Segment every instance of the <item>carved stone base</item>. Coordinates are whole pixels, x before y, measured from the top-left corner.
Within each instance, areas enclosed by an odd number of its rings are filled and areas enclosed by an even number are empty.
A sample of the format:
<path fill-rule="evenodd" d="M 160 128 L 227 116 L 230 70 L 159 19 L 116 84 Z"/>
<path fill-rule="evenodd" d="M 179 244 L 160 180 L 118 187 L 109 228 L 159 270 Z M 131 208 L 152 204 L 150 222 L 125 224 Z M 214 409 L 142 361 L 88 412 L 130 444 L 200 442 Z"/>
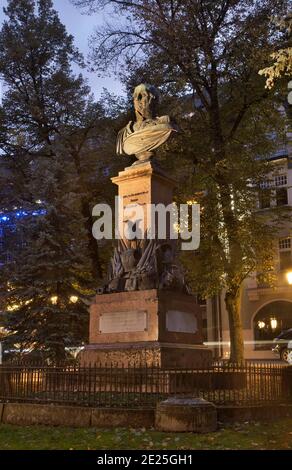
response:
<path fill-rule="evenodd" d="M 81 365 L 85 366 L 97 364 L 103 367 L 111 365 L 121 367 L 130 367 L 134 364 L 136 367 L 155 366 L 165 368 L 194 368 L 207 367 L 210 363 L 212 359 L 211 351 L 203 345 L 178 344 L 154 342 L 138 342 L 134 344 L 127 343 L 97 344 L 87 345 L 81 353 L 79 357 Z"/>
<path fill-rule="evenodd" d="M 169 291 L 160 291 L 156 289 L 126 292 L 97 295 L 90 308 L 90 326 L 89 343 L 80 354 L 80 360 L 83 365 L 93 364 L 126 366 L 130 364 L 139 366 L 152 365 L 169 368 L 173 367 L 182 368 L 189 368 L 207 366 L 211 360 L 211 352 L 202 343 L 202 323 L 200 307 L 191 295 Z"/>

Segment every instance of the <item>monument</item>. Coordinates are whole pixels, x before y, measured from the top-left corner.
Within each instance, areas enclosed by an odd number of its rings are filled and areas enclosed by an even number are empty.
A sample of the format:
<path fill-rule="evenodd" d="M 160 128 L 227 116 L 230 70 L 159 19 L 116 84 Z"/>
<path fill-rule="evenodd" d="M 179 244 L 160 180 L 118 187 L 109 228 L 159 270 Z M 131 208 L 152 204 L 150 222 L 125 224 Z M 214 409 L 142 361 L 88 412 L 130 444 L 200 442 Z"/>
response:
<path fill-rule="evenodd" d="M 135 88 L 133 97 L 136 120 L 130 122 L 119 132 L 117 140 L 117 155 L 135 155 L 137 159 L 133 165 L 126 168 L 111 180 L 118 186 L 118 193 L 123 202 L 123 207 L 143 207 L 145 237 L 130 239 L 122 237 L 117 243 L 111 262 L 107 281 L 99 290 L 90 308 L 89 343 L 81 353 L 81 362 L 84 366 L 89 363 L 127 365 L 131 363 L 146 365 L 154 364 L 164 367 L 192 368 L 205 364 L 211 359 L 211 353 L 202 343 L 202 322 L 200 310 L 186 283 L 182 269 L 176 261 L 174 241 L 167 237 L 159 239 L 156 235 L 149 239 L 147 235 L 150 224 L 147 208 L 149 204 L 162 204 L 166 206 L 173 203 L 173 189 L 176 182 L 164 172 L 153 158 L 155 149 L 167 141 L 177 129 L 168 116 L 157 117 L 157 108 L 159 97 L 157 90 L 152 85 L 142 84 Z M 129 220 L 119 220 L 122 228 L 129 224 Z M 132 225 L 139 221 L 131 220 Z"/>

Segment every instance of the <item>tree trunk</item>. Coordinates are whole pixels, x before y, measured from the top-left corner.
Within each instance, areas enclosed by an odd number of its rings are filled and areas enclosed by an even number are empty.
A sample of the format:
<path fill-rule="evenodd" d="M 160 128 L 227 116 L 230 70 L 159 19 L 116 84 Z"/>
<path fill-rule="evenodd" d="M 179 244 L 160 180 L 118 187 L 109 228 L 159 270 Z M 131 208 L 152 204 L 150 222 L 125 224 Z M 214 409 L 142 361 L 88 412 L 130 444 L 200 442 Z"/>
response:
<path fill-rule="evenodd" d="M 91 261 L 91 272 L 93 280 L 98 279 L 102 279 L 103 275 L 100 257 L 99 254 L 99 249 L 97 241 L 94 238 L 92 234 L 92 228 L 93 224 L 92 215 L 89 202 L 87 196 L 82 196 L 81 201 L 81 206 L 82 214 L 85 219 L 85 231 L 86 229 L 88 244 L 87 242 L 88 251 Z M 76 150 L 70 146 L 69 150 L 73 158 L 78 178 L 79 193 L 84 195 L 88 192 L 87 187 L 86 181 L 83 174 L 80 157 L 80 153 L 76 152 Z"/>
<path fill-rule="evenodd" d="M 244 360 L 244 346 L 242 330 L 242 326 L 240 314 L 240 296 L 239 291 L 227 291 L 225 295 L 225 303 L 228 314 L 229 321 L 230 339 L 230 362 L 234 362 L 239 363 Z"/>
<path fill-rule="evenodd" d="M 102 279 L 103 274 L 102 271 L 101 261 L 99 255 L 99 249 L 97 241 L 93 238 L 92 231 L 93 222 L 89 202 L 86 200 L 82 200 L 82 213 L 85 218 L 85 227 L 87 235 L 88 243 L 88 251 L 90 256 L 91 262 L 91 271 L 93 279 L 94 280 L 98 279 Z"/>

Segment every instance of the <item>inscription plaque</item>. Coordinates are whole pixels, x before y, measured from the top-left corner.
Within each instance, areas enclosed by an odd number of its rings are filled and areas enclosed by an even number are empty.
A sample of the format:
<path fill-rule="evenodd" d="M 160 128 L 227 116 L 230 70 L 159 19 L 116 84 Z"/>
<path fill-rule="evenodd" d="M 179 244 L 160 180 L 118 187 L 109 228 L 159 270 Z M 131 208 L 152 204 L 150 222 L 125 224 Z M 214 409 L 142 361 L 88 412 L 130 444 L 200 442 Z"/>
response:
<path fill-rule="evenodd" d="M 147 330 L 147 311 L 139 311 L 135 311 L 117 312 L 108 312 L 100 315 L 99 323 L 99 327 L 100 333 L 118 333 L 135 332 L 139 332 Z"/>
<path fill-rule="evenodd" d="M 195 333 L 198 331 L 197 319 L 195 315 L 190 312 L 186 312 L 175 310 L 169 310 L 166 314 L 166 329 L 172 332 Z"/>

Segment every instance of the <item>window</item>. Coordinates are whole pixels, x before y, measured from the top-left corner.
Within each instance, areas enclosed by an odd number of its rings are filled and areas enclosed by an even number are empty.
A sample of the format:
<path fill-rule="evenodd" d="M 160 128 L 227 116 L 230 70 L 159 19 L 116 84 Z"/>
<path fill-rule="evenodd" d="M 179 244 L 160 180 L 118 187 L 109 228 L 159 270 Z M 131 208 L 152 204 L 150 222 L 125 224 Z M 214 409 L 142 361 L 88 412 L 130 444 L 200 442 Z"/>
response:
<path fill-rule="evenodd" d="M 279 187 L 281 188 L 277 188 L 275 192 L 276 192 L 276 205 L 279 206 L 287 205 L 288 204 L 288 200 L 287 189 L 286 187 Z"/>
<path fill-rule="evenodd" d="M 270 206 L 271 199 L 270 196 L 270 190 L 268 189 L 261 189 L 259 192 L 259 208 L 262 209 L 269 208 Z"/>
<path fill-rule="evenodd" d="M 286 186 L 287 184 L 287 175 L 279 175 L 275 177 L 275 185 L 276 187 L 281 186 Z"/>
<path fill-rule="evenodd" d="M 269 189 L 272 185 L 273 187 L 272 181 L 270 180 L 265 180 L 260 183 L 260 188 L 263 189 Z"/>
<path fill-rule="evenodd" d="M 280 174 L 269 180 L 265 180 L 260 183 L 259 200 L 259 208 L 263 209 L 271 207 L 271 195 L 274 202 L 275 201 L 276 206 L 283 206 L 288 204 L 287 181 L 287 174 Z"/>
<path fill-rule="evenodd" d="M 290 237 L 286 237 L 279 240 L 279 254 L 280 266 L 280 270 L 286 270 L 292 268 L 291 246 L 291 239 Z"/>
<path fill-rule="evenodd" d="M 271 191 L 272 183 L 274 183 L 270 180 L 265 180 L 260 183 L 260 189 L 258 194 L 259 202 L 259 208 L 261 209 L 270 208 L 271 204 Z"/>
<path fill-rule="evenodd" d="M 291 239 L 290 237 L 288 238 L 284 238 L 279 240 L 279 249 L 282 250 L 288 250 L 286 249 L 290 250 L 291 248 Z"/>
<path fill-rule="evenodd" d="M 286 205 L 288 204 L 287 185 L 287 176 L 286 174 L 283 174 L 275 176 L 274 182 L 275 188 L 275 193 L 276 205 L 279 206 Z"/>

